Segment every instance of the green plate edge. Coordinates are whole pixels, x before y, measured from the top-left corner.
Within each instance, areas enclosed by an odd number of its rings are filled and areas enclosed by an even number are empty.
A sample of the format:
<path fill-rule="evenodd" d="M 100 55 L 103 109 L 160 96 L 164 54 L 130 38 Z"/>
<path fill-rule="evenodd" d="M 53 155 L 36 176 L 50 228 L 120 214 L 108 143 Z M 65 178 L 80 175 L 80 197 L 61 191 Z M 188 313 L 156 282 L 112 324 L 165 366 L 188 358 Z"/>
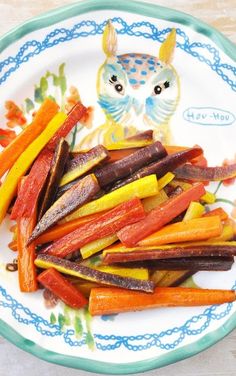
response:
<path fill-rule="evenodd" d="M 217 30 L 201 21 L 187 14 L 171 9 L 154 4 L 139 2 L 131 0 L 120 0 L 117 2 L 113 0 L 87 0 L 56 9 L 43 14 L 28 21 L 18 26 L 7 33 L 0 38 L 0 53 L 17 40 L 34 31 L 78 15 L 99 10 L 119 10 L 171 21 L 185 25 L 193 29 L 197 32 L 203 34 L 209 38 L 234 61 L 236 61 L 236 46 Z M 197 341 L 161 356 L 131 363 L 108 363 L 56 353 L 48 350 L 23 337 L 10 326 L 0 319 L 0 334 L 10 342 L 23 350 L 36 356 L 46 361 L 68 367 L 104 374 L 129 374 L 147 371 L 165 366 L 190 357 L 204 350 L 218 342 L 236 328 L 236 312 L 218 329 L 207 334 Z"/>
<path fill-rule="evenodd" d="M 25 351 L 34 355 L 39 358 L 49 362 L 68 367 L 98 373 L 104 374 L 123 375 L 143 372 L 154 369 L 160 368 L 192 356 L 210 347 L 219 341 L 231 332 L 236 327 L 236 313 L 234 313 L 220 328 L 207 334 L 197 341 L 163 355 L 145 360 L 127 363 L 109 363 L 67 355 L 60 354 L 46 349 L 23 337 L 10 326 L 0 319 L 0 334 L 13 344 Z"/>

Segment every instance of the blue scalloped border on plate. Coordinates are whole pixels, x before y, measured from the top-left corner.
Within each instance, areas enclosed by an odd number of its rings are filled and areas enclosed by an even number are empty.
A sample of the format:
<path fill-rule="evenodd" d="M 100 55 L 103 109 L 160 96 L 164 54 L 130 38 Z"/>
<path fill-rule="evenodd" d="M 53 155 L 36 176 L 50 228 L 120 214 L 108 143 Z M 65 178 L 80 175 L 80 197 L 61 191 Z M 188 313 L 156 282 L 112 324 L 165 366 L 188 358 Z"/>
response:
<path fill-rule="evenodd" d="M 188 336 L 195 336 L 201 334 L 208 328 L 212 321 L 221 320 L 230 314 L 233 306 L 232 302 L 221 306 L 214 305 L 206 309 L 200 314 L 192 317 L 179 327 L 174 327 L 159 333 L 147 333 L 129 336 L 122 336 L 113 334 L 107 335 L 95 333 L 93 334 L 97 349 L 103 351 L 110 351 L 122 347 L 122 346 L 131 351 L 140 351 L 147 350 L 153 347 L 159 348 L 163 350 L 173 350 Z M 77 347 L 86 346 L 86 332 L 80 341 L 77 340 L 73 329 L 61 330 L 60 326 L 52 324 L 47 320 L 33 312 L 29 308 L 24 306 L 6 292 L 4 288 L 0 286 L 0 293 L 4 300 L 0 300 L 0 307 L 10 310 L 11 314 L 18 323 L 32 327 L 43 336 L 54 337 L 62 337 L 65 343 L 72 347 Z M 166 338 L 169 342 L 172 335 L 175 336 L 173 342 L 165 343 Z M 232 288 L 232 289 L 236 289 L 236 281 Z M 196 323 L 200 323 L 200 327 L 196 328 Z M 192 324 L 195 329 L 190 329 Z M 179 335 L 177 339 L 175 337 Z"/>
<path fill-rule="evenodd" d="M 21 65 L 26 63 L 35 56 L 38 55 L 47 49 L 52 48 L 56 45 L 70 41 L 74 39 L 90 37 L 103 33 L 104 27 L 107 21 L 105 19 L 102 23 L 97 23 L 92 20 L 84 20 L 74 25 L 70 29 L 62 28 L 57 28 L 47 34 L 43 40 L 29 40 L 22 45 L 15 56 L 10 56 L 0 62 L 0 74 L 6 66 L 10 68 L 0 76 L 0 85 L 7 80 L 8 77 L 21 67 Z M 236 67 L 221 61 L 219 50 L 211 44 L 198 42 L 191 43 L 185 32 L 179 28 L 177 28 L 177 40 L 181 37 L 183 42 L 177 41 L 177 47 L 183 50 L 187 53 L 191 55 L 199 61 L 206 64 L 230 86 L 232 90 L 236 91 L 236 80 L 235 82 L 225 73 L 232 72 L 236 77 Z M 120 17 L 113 17 L 112 21 L 117 30 L 118 34 L 145 38 L 162 42 L 166 34 L 170 32 L 171 28 L 159 29 L 151 22 L 141 20 L 130 24 Z M 200 49 L 205 50 L 211 55 L 211 59 L 207 58 L 195 49 Z M 138 30 L 143 27 L 147 27 L 147 31 Z"/>

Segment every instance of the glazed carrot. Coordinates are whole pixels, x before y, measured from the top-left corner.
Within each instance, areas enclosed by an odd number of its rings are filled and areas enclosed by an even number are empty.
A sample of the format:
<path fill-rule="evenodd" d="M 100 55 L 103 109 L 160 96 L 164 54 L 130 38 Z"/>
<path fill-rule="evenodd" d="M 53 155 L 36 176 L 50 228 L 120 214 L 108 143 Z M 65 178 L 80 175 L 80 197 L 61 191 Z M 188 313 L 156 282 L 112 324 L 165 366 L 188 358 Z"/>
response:
<path fill-rule="evenodd" d="M 95 240 L 87 244 L 80 248 L 80 253 L 83 259 L 85 259 L 102 250 L 114 243 L 118 240 L 118 239 L 116 235 L 111 235 L 106 237 L 100 238 L 102 239 Z"/>
<path fill-rule="evenodd" d="M 64 303 L 73 308 L 76 309 L 84 307 L 88 302 L 87 300 L 80 291 L 56 270 L 53 268 L 49 268 L 40 274 L 37 279 L 44 287 L 48 289 L 54 294 L 61 299 Z"/>
<path fill-rule="evenodd" d="M 37 244 L 42 244 L 50 242 L 60 238 L 75 230 L 79 228 L 86 223 L 87 223 L 101 216 L 104 212 L 100 213 L 98 213 L 92 214 L 88 216 L 76 219 L 72 221 L 57 225 L 49 229 L 43 234 L 38 237 L 35 242 Z"/>
<path fill-rule="evenodd" d="M 18 158 L 30 144 L 30 143 L 34 141 L 45 128 L 49 122 L 54 116 L 58 111 L 58 106 L 55 102 L 48 98 L 42 103 L 31 124 L 26 127 L 4 150 L 0 153 L 0 179 L 8 169 L 11 168 Z"/>
<path fill-rule="evenodd" d="M 41 252 L 43 253 L 63 258 L 87 244 L 95 240 L 114 234 L 128 223 L 134 223 L 145 217 L 145 213 L 141 201 L 137 197 L 121 204 L 104 214 L 90 222 L 82 226 L 78 229 L 57 240 Z"/>
<path fill-rule="evenodd" d="M 42 217 L 37 224 L 32 233 L 29 239 L 29 244 L 37 238 L 48 229 L 57 223 L 58 221 L 77 208 L 88 202 L 92 200 L 95 194 L 99 192 L 100 188 L 96 178 L 93 173 L 85 176 L 67 191 L 57 200 L 51 206 Z"/>
<path fill-rule="evenodd" d="M 161 245 L 171 243 L 177 243 L 191 241 L 198 241 L 212 238 L 218 236 L 222 233 L 222 226 L 220 218 L 217 216 L 213 216 L 208 218 L 197 218 L 190 220 L 174 223 L 166 226 L 142 240 L 137 244 L 140 246 L 144 246 Z"/>
<path fill-rule="evenodd" d="M 35 225 L 36 221 L 36 210 L 33 215 L 29 218 L 20 217 L 17 221 L 17 239 L 18 261 L 18 275 L 20 290 L 23 292 L 32 292 L 37 290 L 36 268 L 34 264 L 35 257 L 35 246 L 33 243 L 29 246 L 26 245 L 28 238 L 31 234 Z"/>
<path fill-rule="evenodd" d="M 33 206 L 37 204 L 38 198 L 45 183 L 50 169 L 53 158 L 53 154 L 56 147 L 60 139 L 66 137 L 71 130 L 77 123 L 85 113 L 86 109 L 81 103 L 77 103 L 71 110 L 67 116 L 67 118 L 49 141 L 46 146 L 41 152 L 38 157 L 35 161 L 28 177 L 20 193 L 19 193 L 11 215 L 12 219 L 20 218 L 23 214 L 23 212 L 25 216 L 30 216 L 33 210 Z M 37 172 L 40 171 L 40 174 Z"/>
<path fill-rule="evenodd" d="M 22 185 L 11 213 L 11 219 L 14 220 L 23 216 L 26 217 L 30 217 L 35 210 L 35 208 L 37 205 L 39 196 L 44 185 L 50 169 L 53 156 L 53 152 L 50 150 L 43 150 L 39 155 L 32 167 L 29 174 Z"/>
<path fill-rule="evenodd" d="M 215 290 L 199 289 L 175 287 L 156 287 L 153 294 L 148 294 L 140 292 L 117 288 L 108 288 L 98 287 L 91 290 L 89 301 L 89 311 L 91 315 L 105 315 L 124 312 L 149 309 L 150 308 L 170 307 L 191 306 L 199 306 L 217 304 L 222 304 L 228 302 L 232 302 L 236 300 L 236 295 L 235 291 L 227 290 Z"/>
<path fill-rule="evenodd" d="M 224 209 L 220 207 L 215 209 L 214 209 L 204 214 L 203 213 L 203 217 L 204 217 L 217 216 L 215 215 L 219 216 L 222 221 L 226 221 L 228 218 L 228 214 L 223 210 Z"/>
<path fill-rule="evenodd" d="M 146 237 L 150 235 L 154 232 L 158 230 L 177 216 L 187 209 L 191 201 L 197 200 L 205 193 L 204 184 L 198 184 L 191 187 L 191 188 L 172 198 L 155 208 L 149 212 L 145 219 L 131 225 L 126 226 L 118 232 L 118 238 L 127 246 L 133 246 Z"/>
<path fill-rule="evenodd" d="M 146 197 L 152 196 L 158 193 L 158 184 L 156 176 L 154 175 L 147 176 L 131 183 L 105 195 L 98 199 L 90 202 L 84 205 L 80 208 L 76 210 L 65 218 L 65 221 L 70 221 L 80 217 L 87 216 L 91 214 L 100 212 L 111 209 L 118 205 L 135 197 L 141 198 L 142 199 Z"/>
<path fill-rule="evenodd" d="M 181 151 L 190 149 L 190 147 L 181 146 L 171 145 L 164 145 L 164 146 L 166 150 L 168 155 L 177 153 Z"/>
<path fill-rule="evenodd" d="M 192 201 L 189 206 L 185 214 L 183 219 L 184 221 L 189 220 L 196 218 L 202 217 L 205 210 L 204 206 L 197 202 Z"/>
<path fill-rule="evenodd" d="M 6 178 L 3 183 L 0 187 L 0 224 L 5 217 L 8 207 L 16 192 L 18 183 L 20 178 L 24 175 L 40 152 L 63 123 L 67 116 L 62 112 L 55 115 L 44 130 L 25 150 L 20 156 L 14 164 L 10 170 Z"/>

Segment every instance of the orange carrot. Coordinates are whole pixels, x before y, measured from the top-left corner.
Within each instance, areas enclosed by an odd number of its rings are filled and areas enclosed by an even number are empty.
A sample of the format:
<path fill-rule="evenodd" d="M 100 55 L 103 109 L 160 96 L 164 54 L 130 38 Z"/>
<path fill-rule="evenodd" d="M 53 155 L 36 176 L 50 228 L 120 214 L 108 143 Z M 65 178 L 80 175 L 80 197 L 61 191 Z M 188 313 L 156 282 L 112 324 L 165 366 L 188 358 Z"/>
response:
<path fill-rule="evenodd" d="M 75 220 L 61 224 L 55 226 L 51 228 L 37 239 L 36 240 L 36 244 L 42 244 L 50 242 L 58 239 L 77 229 L 86 223 L 87 223 L 97 218 L 101 215 L 105 213 L 105 211 L 102 212 L 93 214 L 92 214 L 85 217 L 75 219 Z"/>
<path fill-rule="evenodd" d="M 58 111 L 58 106 L 55 102 L 48 98 L 43 103 L 37 112 L 31 124 L 26 127 L 4 150 L 0 154 L 0 177 L 2 177 L 7 170 L 12 167 L 15 162 L 24 150 L 36 139 L 39 134 L 43 131 L 50 121 Z"/>
<path fill-rule="evenodd" d="M 164 147 L 166 150 L 168 155 L 172 154 L 185 150 L 190 149 L 189 147 L 172 145 L 164 145 Z"/>
<path fill-rule="evenodd" d="M 179 222 L 172 224 L 166 226 L 142 240 L 137 244 L 140 246 L 146 246 L 159 245 L 171 243 L 177 243 L 191 241 L 198 241 L 212 238 L 220 235 L 222 231 L 222 224 L 220 218 L 217 216 L 213 216 L 208 218 L 196 218 L 191 220 Z"/>
<path fill-rule="evenodd" d="M 222 221 L 226 221 L 228 218 L 228 214 L 223 210 L 224 209 L 220 207 L 215 209 L 214 209 L 204 214 L 203 213 L 203 217 L 219 216 L 221 220 Z"/>
<path fill-rule="evenodd" d="M 103 315 L 154 308 L 167 307 L 194 306 L 199 306 L 217 304 L 222 304 L 228 302 L 232 302 L 236 300 L 236 292 L 229 290 L 217 290 L 199 289 L 175 287 L 156 287 L 153 293 L 148 294 L 146 293 L 140 292 L 117 288 L 98 287 L 91 290 L 89 301 L 89 311 L 91 315 Z"/>

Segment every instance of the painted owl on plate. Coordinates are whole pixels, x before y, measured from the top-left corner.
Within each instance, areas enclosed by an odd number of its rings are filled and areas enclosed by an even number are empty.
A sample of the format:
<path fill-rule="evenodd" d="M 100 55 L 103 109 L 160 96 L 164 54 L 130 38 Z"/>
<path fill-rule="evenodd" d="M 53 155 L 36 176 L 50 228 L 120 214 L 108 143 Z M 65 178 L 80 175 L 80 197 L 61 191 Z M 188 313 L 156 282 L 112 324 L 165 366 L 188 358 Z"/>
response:
<path fill-rule="evenodd" d="M 167 38 L 162 44 L 159 51 L 159 57 L 151 55 L 139 53 L 128 53 L 121 55 L 117 54 L 117 35 L 115 29 L 109 20 L 103 33 L 102 46 L 106 57 L 105 61 L 98 70 L 97 79 L 97 86 L 98 102 L 105 114 L 106 118 L 106 122 L 99 127 L 83 140 L 82 144 L 88 146 L 92 139 L 107 145 L 133 135 L 143 130 L 153 129 L 155 138 L 160 140 L 165 143 L 170 142 L 171 135 L 169 125 L 169 121 L 175 110 L 179 99 L 180 90 L 179 79 L 175 70 L 171 64 L 176 43 L 176 33 L 175 28 L 171 31 Z"/>

